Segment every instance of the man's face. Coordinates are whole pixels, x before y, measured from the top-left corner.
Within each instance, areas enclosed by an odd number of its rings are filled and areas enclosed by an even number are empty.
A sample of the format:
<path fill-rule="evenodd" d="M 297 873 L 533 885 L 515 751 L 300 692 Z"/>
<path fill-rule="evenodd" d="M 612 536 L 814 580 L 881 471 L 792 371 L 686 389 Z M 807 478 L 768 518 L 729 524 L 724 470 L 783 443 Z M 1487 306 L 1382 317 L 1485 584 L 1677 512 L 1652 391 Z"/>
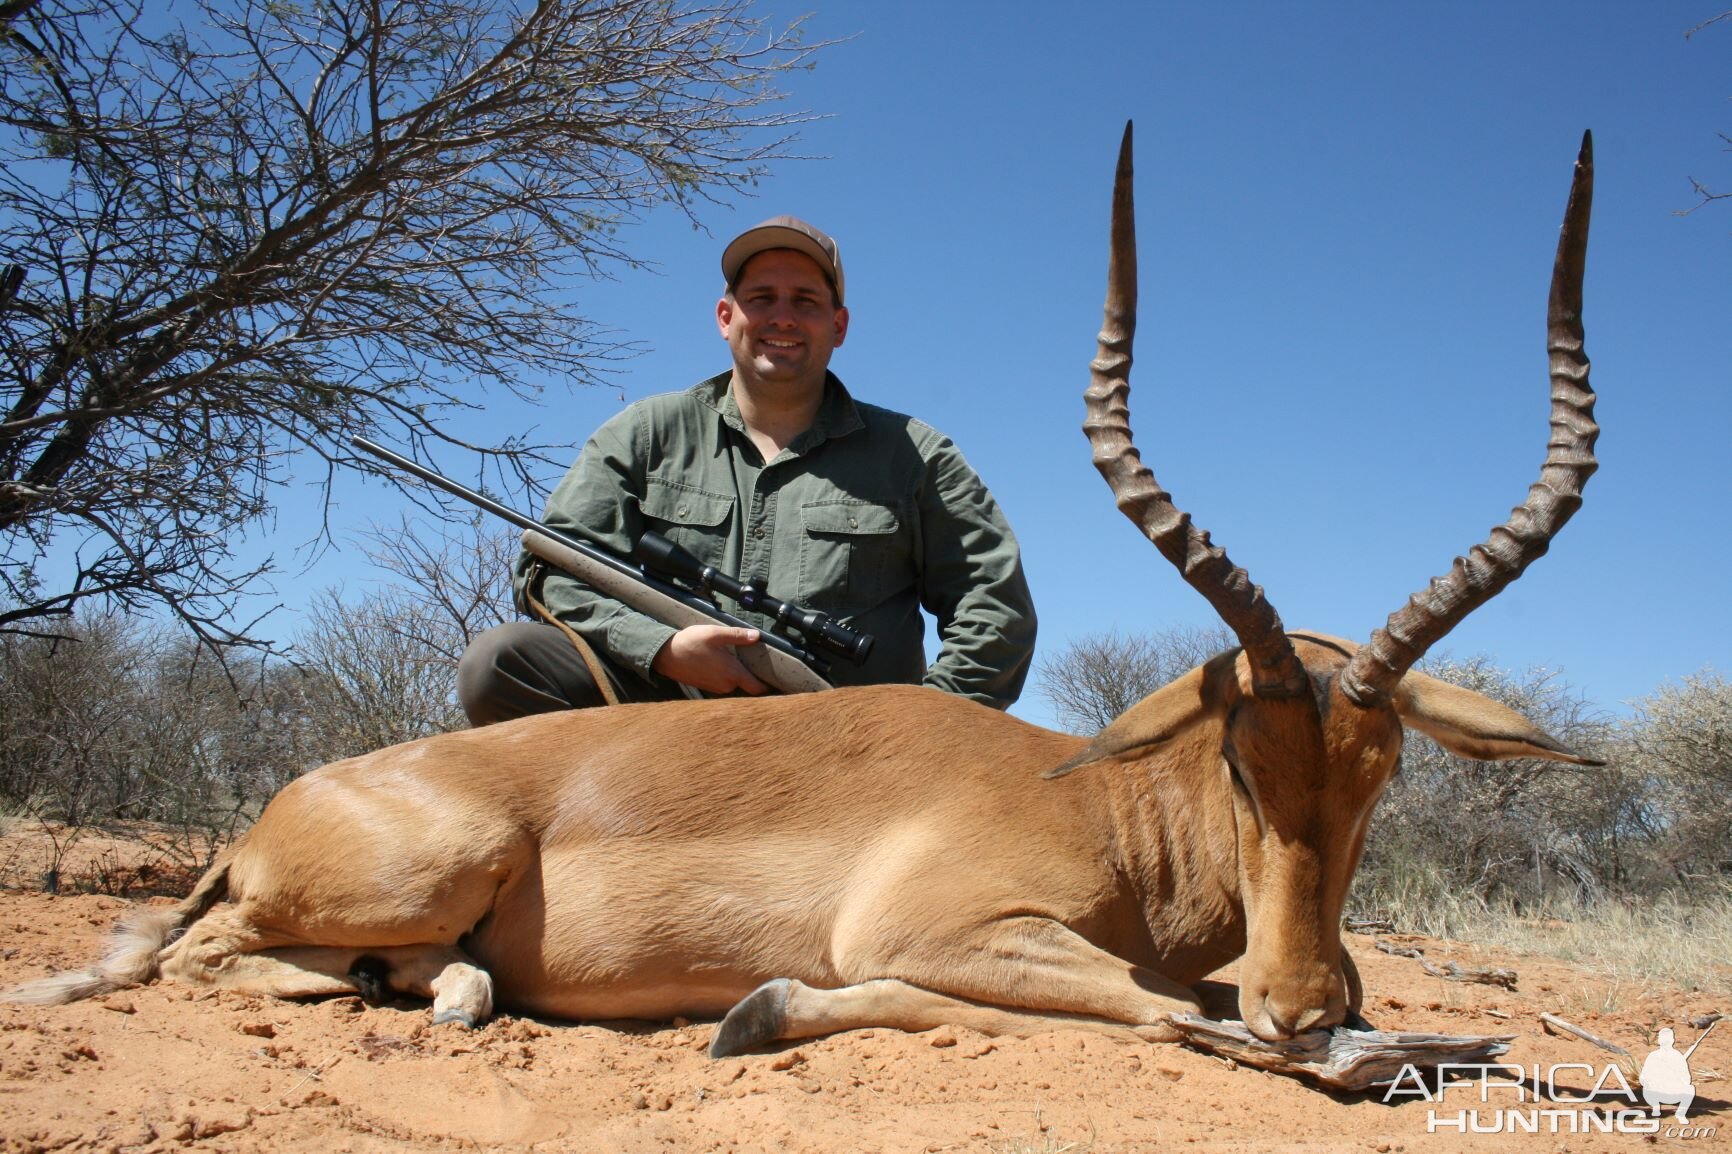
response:
<path fill-rule="evenodd" d="M 819 265 L 805 254 L 790 249 L 772 249 L 753 256 L 746 264 L 733 293 L 717 303 L 718 328 L 732 350 L 736 372 L 764 382 L 821 383 L 833 350 L 843 344 L 848 324 L 848 311 L 835 305 L 832 290 Z"/>

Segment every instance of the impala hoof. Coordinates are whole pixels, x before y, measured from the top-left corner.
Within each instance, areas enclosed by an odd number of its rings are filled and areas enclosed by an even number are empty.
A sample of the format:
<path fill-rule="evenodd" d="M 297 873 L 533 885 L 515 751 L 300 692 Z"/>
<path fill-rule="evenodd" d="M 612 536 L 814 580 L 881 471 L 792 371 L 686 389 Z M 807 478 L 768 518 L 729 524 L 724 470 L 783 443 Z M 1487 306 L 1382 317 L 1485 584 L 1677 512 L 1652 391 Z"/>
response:
<path fill-rule="evenodd" d="M 467 1011 L 456 1008 L 447 1008 L 435 1012 L 432 1021 L 435 1026 L 446 1023 L 455 1023 L 467 1029 L 474 1029 L 478 1027 L 478 1023 L 475 1017 Z"/>
<path fill-rule="evenodd" d="M 785 1023 L 787 1004 L 791 983 L 789 979 L 775 979 L 762 985 L 733 1007 L 718 1026 L 711 1042 L 708 1054 L 713 1058 L 731 1057 L 777 1039 Z"/>

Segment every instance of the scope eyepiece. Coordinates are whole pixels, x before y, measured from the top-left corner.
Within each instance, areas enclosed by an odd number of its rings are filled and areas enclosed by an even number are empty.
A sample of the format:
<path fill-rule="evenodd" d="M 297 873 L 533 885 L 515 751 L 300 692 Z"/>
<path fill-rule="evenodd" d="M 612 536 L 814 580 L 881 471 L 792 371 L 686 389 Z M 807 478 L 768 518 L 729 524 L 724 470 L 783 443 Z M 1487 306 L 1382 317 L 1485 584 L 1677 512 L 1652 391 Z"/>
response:
<path fill-rule="evenodd" d="M 653 568 L 670 575 L 693 581 L 700 580 L 704 566 L 694 555 L 672 541 L 656 532 L 648 531 L 640 537 L 633 551 L 635 556 Z"/>
<path fill-rule="evenodd" d="M 819 632 L 831 648 L 855 664 L 863 663 L 869 656 L 875 640 L 871 634 L 864 633 L 844 624 L 827 619 L 819 628 Z"/>

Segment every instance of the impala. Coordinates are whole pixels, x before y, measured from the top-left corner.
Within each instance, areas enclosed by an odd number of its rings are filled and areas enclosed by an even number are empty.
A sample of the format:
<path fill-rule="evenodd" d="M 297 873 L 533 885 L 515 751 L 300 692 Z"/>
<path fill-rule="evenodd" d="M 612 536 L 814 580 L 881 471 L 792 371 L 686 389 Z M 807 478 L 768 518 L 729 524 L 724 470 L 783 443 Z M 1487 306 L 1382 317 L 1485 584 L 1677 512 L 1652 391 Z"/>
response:
<path fill-rule="evenodd" d="M 1192 983 L 1239 958 L 1239 1012 L 1256 1035 L 1274 1041 L 1343 1021 L 1362 995 L 1337 929 L 1374 805 L 1396 769 L 1406 726 L 1467 757 L 1589 763 L 1493 700 L 1410 671 L 1426 648 L 1521 573 L 1579 505 L 1596 434 L 1579 316 L 1592 177 L 1591 140 L 1584 136 L 1558 250 L 1548 310 L 1553 432 L 1539 480 L 1506 522 L 1360 645 L 1284 628 L 1270 603 L 1156 483 L 1132 444 L 1126 405 L 1136 290 L 1129 127 L 1115 183 L 1106 318 L 1086 400 L 1094 459 L 1125 513 L 1213 606 L 1241 643 L 1144 699 L 1092 739 L 1061 735 L 938 691 L 891 685 L 771 698 L 652 704 L 545 715 L 409 743 L 327 766 L 288 785 L 179 906 L 123 922 L 109 956 L 88 971 L 43 979 L 13 992 L 20 1001 L 59 1002 L 158 977 L 283 996 L 404 993 L 433 999 L 435 1020 L 479 1024 L 496 1008 L 578 1019 L 720 1017 L 712 1054 L 869 1025 L 918 1030 L 950 1022 L 997 1034 L 1074 1026 L 1171 1040 L 1170 1013 L 1201 1008 Z"/>

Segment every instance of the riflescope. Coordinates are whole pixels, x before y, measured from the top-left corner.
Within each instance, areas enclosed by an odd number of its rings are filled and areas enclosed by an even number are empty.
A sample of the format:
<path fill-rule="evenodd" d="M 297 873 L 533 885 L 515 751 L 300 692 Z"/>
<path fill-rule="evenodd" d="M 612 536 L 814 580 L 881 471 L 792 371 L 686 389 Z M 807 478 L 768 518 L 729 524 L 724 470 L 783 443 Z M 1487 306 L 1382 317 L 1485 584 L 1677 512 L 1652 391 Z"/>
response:
<path fill-rule="evenodd" d="M 771 617 L 779 628 L 795 630 L 806 644 L 857 664 L 867 659 L 874 641 L 873 637 L 834 620 L 828 614 L 773 597 L 749 582 L 745 583 L 701 561 L 687 550 L 654 531 L 647 531 L 640 537 L 633 554 L 648 567 L 695 585 L 707 593 L 720 593 L 746 609 Z"/>

